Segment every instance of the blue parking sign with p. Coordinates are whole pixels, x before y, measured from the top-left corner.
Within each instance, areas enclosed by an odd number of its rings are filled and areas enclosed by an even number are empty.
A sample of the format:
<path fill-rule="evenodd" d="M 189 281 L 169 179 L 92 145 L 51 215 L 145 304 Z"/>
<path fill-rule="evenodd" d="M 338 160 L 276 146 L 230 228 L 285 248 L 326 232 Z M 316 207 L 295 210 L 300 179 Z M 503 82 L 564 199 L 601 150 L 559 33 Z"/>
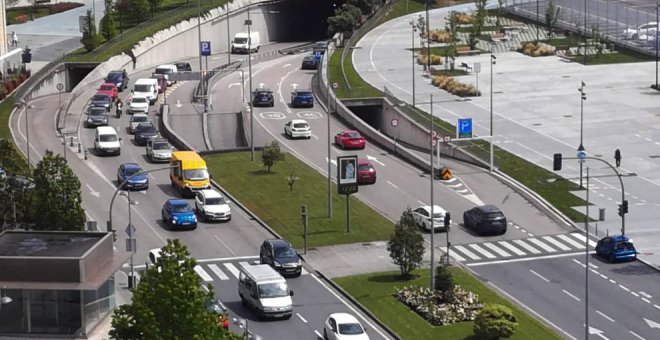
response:
<path fill-rule="evenodd" d="M 207 56 L 211 55 L 211 42 L 209 41 L 201 41 L 200 44 L 200 51 L 202 56 Z"/>
<path fill-rule="evenodd" d="M 457 136 L 459 139 L 462 138 L 472 138 L 472 119 L 470 118 L 461 118 L 463 119 L 458 119 L 457 130 Z"/>

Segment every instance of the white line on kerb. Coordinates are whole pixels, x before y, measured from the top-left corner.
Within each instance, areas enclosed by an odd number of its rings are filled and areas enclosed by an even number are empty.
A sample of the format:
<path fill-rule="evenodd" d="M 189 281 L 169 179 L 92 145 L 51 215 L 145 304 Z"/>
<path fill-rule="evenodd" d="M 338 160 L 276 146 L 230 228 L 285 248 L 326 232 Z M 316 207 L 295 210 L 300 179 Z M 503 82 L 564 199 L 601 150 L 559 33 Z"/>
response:
<path fill-rule="evenodd" d="M 614 322 L 615 320 L 601 312 L 602 311 L 596 311 L 596 313 L 597 313 L 603 317 L 611 322 Z"/>
<path fill-rule="evenodd" d="M 300 319 L 305 323 L 307 323 L 307 320 L 304 318 L 298 313 L 296 313 L 296 316 Z"/>
<path fill-rule="evenodd" d="M 540 278 L 541 279 L 548 283 L 551 281 L 549 280 L 533 270 L 530 269 L 529 271 L 533 274 Z"/>
<path fill-rule="evenodd" d="M 562 288 L 562 292 L 563 292 L 567 295 L 571 297 L 577 301 L 582 301 L 578 297 L 563 289 Z"/>

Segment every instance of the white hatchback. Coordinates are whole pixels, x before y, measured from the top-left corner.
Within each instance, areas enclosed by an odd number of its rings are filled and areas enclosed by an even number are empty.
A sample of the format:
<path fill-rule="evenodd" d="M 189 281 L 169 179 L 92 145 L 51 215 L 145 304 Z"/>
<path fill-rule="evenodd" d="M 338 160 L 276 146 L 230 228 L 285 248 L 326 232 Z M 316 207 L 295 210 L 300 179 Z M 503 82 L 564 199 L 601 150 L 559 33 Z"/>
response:
<path fill-rule="evenodd" d="M 334 313 L 327 318 L 324 324 L 324 332 L 323 337 L 327 340 L 370 340 L 366 330 L 357 319 L 353 315 L 346 313 Z"/>
<path fill-rule="evenodd" d="M 223 221 L 231 221 L 231 209 L 229 205 L 229 201 L 225 199 L 222 195 L 215 190 L 211 189 L 199 190 L 195 195 L 195 209 L 201 216 L 203 220 L 208 221 L 216 220 Z"/>
<path fill-rule="evenodd" d="M 425 230 L 430 231 L 433 226 L 433 230 L 441 229 L 445 229 L 444 222 L 444 218 L 447 213 L 445 209 L 437 205 L 433 205 L 433 219 L 431 219 L 431 207 L 427 205 L 416 208 L 412 211 L 415 222 L 417 226 Z"/>
<path fill-rule="evenodd" d="M 149 107 L 149 101 L 148 97 L 133 95 L 129 101 L 128 113 L 132 114 L 139 113 L 148 113 Z"/>
<path fill-rule="evenodd" d="M 311 139 L 311 128 L 307 121 L 300 119 L 295 119 L 286 123 L 284 127 L 284 133 L 291 138 L 304 138 Z"/>

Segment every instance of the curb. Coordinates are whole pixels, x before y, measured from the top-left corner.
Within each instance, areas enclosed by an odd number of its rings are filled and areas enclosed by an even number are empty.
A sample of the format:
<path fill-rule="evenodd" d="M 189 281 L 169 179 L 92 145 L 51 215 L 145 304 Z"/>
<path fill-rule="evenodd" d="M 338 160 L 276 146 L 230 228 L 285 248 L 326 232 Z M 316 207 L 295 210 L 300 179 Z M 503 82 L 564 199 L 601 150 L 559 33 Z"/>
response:
<path fill-rule="evenodd" d="M 328 284 L 354 305 L 360 309 L 360 311 L 376 322 L 382 329 L 395 339 L 398 340 L 403 339 L 399 336 L 379 319 L 373 314 L 364 306 L 355 299 L 348 293 L 342 288 L 333 281 L 327 277 L 319 271 L 315 271 L 318 277 Z"/>

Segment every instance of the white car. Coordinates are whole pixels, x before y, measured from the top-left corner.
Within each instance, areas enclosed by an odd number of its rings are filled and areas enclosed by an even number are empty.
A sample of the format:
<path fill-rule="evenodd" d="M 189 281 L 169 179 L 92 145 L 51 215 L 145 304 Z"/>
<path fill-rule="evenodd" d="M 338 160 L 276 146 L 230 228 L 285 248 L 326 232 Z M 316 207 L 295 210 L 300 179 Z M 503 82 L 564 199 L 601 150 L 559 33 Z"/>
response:
<path fill-rule="evenodd" d="M 300 119 L 295 119 L 286 123 L 284 127 L 284 133 L 291 138 L 304 138 L 311 139 L 311 128 L 308 123 L 304 120 Z"/>
<path fill-rule="evenodd" d="M 334 313 L 327 318 L 324 324 L 324 333 L 323 335 L 325 340 L 368 340 L 369 338 L 368 333 L 367 335 L 366 330 L 353 315 L 346 313 Z"/>
<path fill-rule="evenodd" d="M 220 193 L 212 189 L 205 189 L 197 192 L 195 195 L 195 208 L 199 215 L 206 221 L 211 221 L 215 220 L 224 221 L 231 221 L 231 209 L 229 205 L 229 201 L 224 198 Z"/>
<path fill-rule="evenodd" d="M 623 37 L 626 39 L 638 39 L 643 36 L 649 35 L 649 32 L 657 30 L 658 26 L 658 22 L 651 22 L 641 25 L 636 28 L 628 28 L 623 31 Z"/>
<path fill-rule="evenodd" d="M 437 205 L 433 205 L 433 213 L 434 217 L 432 222 L 431 219 L 431 207 L 427 205 L 416 208 L 412 211 L 415 222 L 417 226 L 426 230 L 429 231 L 431 230 L 431 226 L 433 226 L 434 230 L 441 229 L 445 230 L 444 223 L 444 217 L 447 212 L 441 207 Z M 451 225 L 451 219 L 450 222 Z"/>
<path fill-rule="evenodd" d="M 129 103 L 128 112 L 129 114 L 142 113 L 148 113 L 149 107 L 149 100 L 147 97 L 143 96 L 139 96 L 135 95 L 129 99 Z"/>
<path fill-rule="evenodd" d="M 149 122 L 149 118 L 148 118 L 147 114 L 141 113 L 136 113 L 130 117 L 130 123 L 129 130 L 130 128 L 130 133 L 135 133 L 135 130 L 138 125 L 138 124 L 143 123 Z"/>

